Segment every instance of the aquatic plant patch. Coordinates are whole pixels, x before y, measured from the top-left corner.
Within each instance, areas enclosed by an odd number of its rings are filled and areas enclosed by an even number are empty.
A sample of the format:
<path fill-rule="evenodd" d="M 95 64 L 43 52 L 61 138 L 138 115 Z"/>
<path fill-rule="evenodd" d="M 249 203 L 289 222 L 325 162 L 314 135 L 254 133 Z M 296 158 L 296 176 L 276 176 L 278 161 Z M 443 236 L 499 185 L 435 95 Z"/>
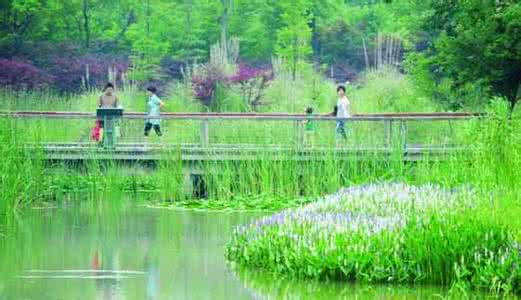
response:
<path fill-rule="evenodd" d="M 248 197 L 244 196 L 234 198 L 227 201 L 211 199 L 193 199 L 181 201 L 167 201 L 153 202 L 148 206 L 157 208 L 186 209 L 202 210 L 223 211 L 265 211 L 270 212 L 277 211 L 288 208 L 298 207 L 311 202 L 314 199 L 307 197 L 302 197 L 291 199 L 269 195 L 257 195 Z"/>
<path fill-rule="evenodd" d="M 451 286 L 460 285 L 488 290 L 498 293 L 521 293 L 520 249 L 508 229 L 489 218 L 479 218 L 478 195 L 470 188 L 447 190 L 435 185 L 414 186 L 398 183 L 376 183 L 348 188 L 298 209 L 289 209 L 260 219 L 248 225 L 236 229 L 226 249 L 226 256 L 231 261 L 250 268 L 257 268 L 301 278 L 387 283 L 418 283 Z"/>

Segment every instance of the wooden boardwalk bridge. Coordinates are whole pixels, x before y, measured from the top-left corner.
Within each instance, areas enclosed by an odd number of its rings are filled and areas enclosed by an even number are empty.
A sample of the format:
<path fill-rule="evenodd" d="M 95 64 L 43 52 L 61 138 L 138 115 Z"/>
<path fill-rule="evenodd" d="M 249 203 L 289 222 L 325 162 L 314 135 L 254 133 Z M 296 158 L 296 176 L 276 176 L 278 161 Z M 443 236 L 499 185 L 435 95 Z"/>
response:
<path fill-rule="evenodd" d="M 311 145 L 306 141 L 307 137 L 305 123 L 311 120 L 320 124 L 327 124 L 332 130 L 326 131 L 329 135 L 334 136 L 335 117 L 315 115 L 311 117 L 299 114 L 272 113 L 268 114 L 246 113 L 162 113 L 163 124 L 176 124 L 176 122 L 190 122 L 193 135 L 190 141 L 166 141 L 159 143 L 147 143 L 140 141 L 132 141 L 127 138 L 116 144 L 115 148 L 108 150 L 87 141 L 59 141 L 49 140 L 44 137 L 37 147 L 42 147 L 46 160 L 60 162 L 98 160 L 137 162 L 156 161 L 168 159 L 180 159 L 184 162 L 191 163 L 205 161 L 232 161 L 266 159 L 324 160 L 328 159 L 349 160 L 353 159 L 360 160 L 378 157 L 384 159 L 398 154 L 404 161 L 414 161 L 426 158 L 433 159 L 443 159 L 452 153 L 466 151 L 466 146 L 455 139 L 451 139 L 456 122 L 475 120 L 480 118 L 483 114 L 473 113 L 398 113 L 376 114 L 358 114 L 346 119 L 346 126 L 354 130 L 365 123 L 365 137 L 372 137 L 372 143 L 366 144 L 351 143 L 339 146 L 318 142 Z M 219 129 L 222 122 L 241 122 L 243 127 L 262 126 L 258 123 L 274 123 L 265 135 L 270 136 L 285 130 L 286 135 L 278 142 L 260 140 L 244 142 L 231 131 L 225 141 L 212 139 L 212 131 Z M 11 117 L 14 121 L 49 120 L 64 122 L 77 122 L 81 120 L 87 120 L 91 126 L 94 122 L 95 114 L 83 112 L 17 112 L 0 112 L 0 117 Z M 414 130 L 421 133 L 423 128 L 432 128 L 443 123 L 448 130 L 436 133 L 444 140 L 438 143 L 430 141 L 414 141 L 410 139 L 411 128 L 419 127 Z M 130 112 L 123 115 L 121 123 L 138 121 L 146 118 L 143 113 Z M 141 132 L 136 130 L 136 136 Z"/>

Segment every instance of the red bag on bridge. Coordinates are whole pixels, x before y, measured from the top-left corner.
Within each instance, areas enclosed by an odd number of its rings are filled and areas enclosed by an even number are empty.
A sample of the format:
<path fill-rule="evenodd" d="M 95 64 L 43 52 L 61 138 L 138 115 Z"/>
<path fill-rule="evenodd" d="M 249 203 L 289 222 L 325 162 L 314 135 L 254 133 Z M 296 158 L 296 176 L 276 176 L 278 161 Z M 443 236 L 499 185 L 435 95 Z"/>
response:
<path fill-rule="evenodd" d="M 96 121 L 95 126 L 92 130 L 91 135 L 91 137 L 94 141 L 99 142 L 100 139 L 101 123 L 98 119 L 98 121 Z"/>

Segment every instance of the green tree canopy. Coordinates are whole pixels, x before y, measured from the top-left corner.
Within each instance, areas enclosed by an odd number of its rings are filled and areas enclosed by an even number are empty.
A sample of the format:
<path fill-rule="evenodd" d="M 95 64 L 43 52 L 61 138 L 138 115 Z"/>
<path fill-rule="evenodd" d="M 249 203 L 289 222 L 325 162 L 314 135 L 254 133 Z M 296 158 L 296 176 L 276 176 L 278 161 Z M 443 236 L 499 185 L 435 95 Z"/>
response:
<path fill-rule="evenodd" d="M 428 59 L 426 66 L 431 70 L 434 78 L 439 82 L 445 78 L 450 80 L 449 85 L 452 90 L 465 89 L 465 85 L 472 84 L 479 88 L 489 88 L 495 94 L 506 97 L 514 108 L 518 98 L 517 94 L 521 81 L 521 2 L 508 0 L 504 1 L 463 1 L 456 5 L 450 1 L 432 1 L 432 14 L 425 20 L 424 24 L 435 36 L 431 46 L 424 54 Z"/>

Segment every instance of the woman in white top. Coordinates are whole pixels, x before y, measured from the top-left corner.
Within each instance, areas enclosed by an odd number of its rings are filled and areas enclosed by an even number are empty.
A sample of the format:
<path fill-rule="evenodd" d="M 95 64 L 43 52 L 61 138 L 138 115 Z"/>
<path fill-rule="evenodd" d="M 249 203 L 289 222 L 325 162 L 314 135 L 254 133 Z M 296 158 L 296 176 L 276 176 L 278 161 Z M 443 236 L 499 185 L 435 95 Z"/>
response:
<path fill-rule="evenodd" d="M 346 90 L 345 86 L 340 85 L 337 89 L 338 99 L 333 114 L 338 118 L 336 128 L 336 133 L 342 137 L 345 141 L 347 138 L 345 127 L 345 118 L 350 117 L 350 103 L 348 99 L 345 94 Z"/>

